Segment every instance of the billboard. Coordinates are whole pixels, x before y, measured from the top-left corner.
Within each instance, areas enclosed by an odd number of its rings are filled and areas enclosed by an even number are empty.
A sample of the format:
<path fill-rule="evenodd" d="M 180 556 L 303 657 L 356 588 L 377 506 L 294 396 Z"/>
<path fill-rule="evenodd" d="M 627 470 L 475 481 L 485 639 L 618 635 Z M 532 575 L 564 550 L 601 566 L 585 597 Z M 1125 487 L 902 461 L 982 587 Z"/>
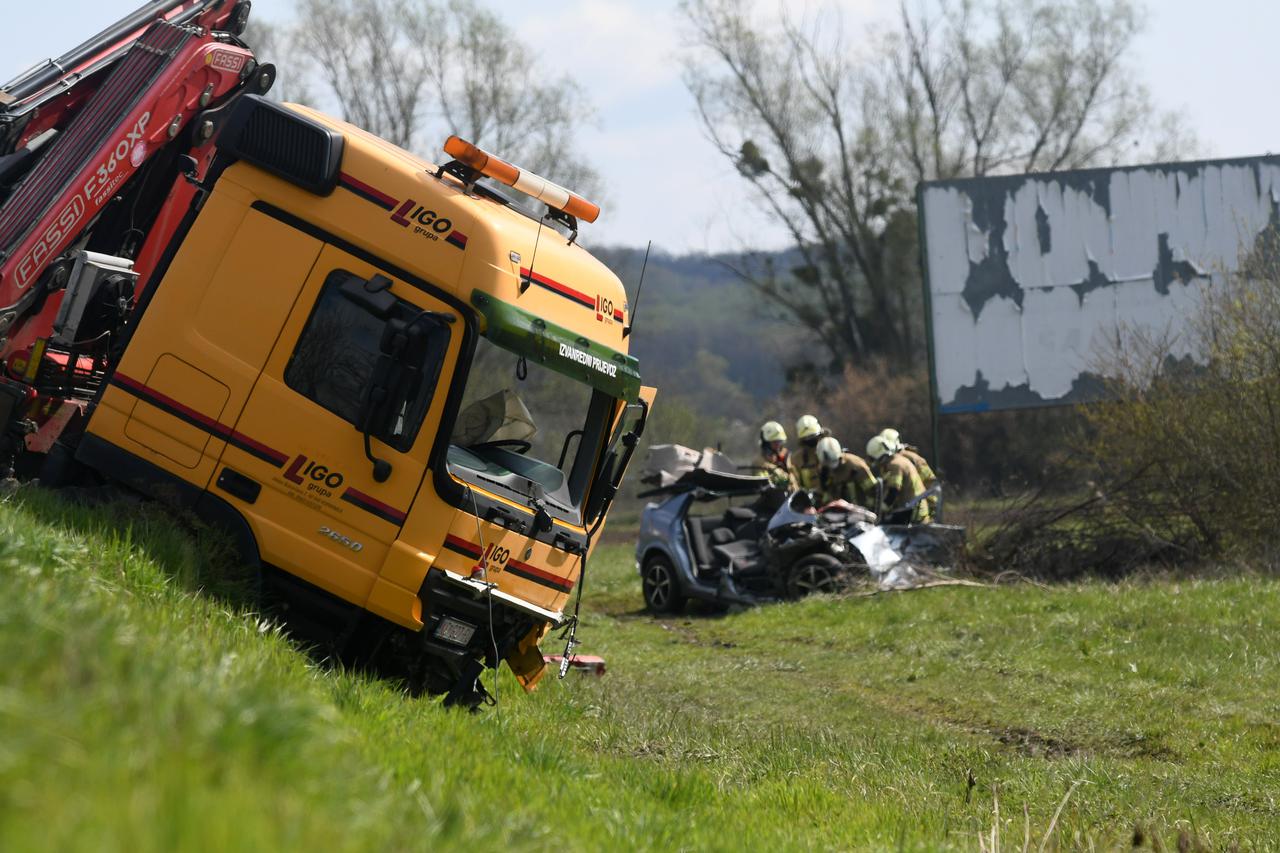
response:
<path fill-rule="evenodd" d="M 935 401 L 941 414 L 1073 403 L 1096 398 L 1101 387 L 1091 367 L 1122 330 L 1135 329 L 1172 337 L 1175 356 L 1196 358 L 1200 355 L 1183 333 L 1205 292 L 1232 271 L 1270 225 L 1280 227 L 1280 156 L 927 182 L 919 187 L 919 203 Z"/>

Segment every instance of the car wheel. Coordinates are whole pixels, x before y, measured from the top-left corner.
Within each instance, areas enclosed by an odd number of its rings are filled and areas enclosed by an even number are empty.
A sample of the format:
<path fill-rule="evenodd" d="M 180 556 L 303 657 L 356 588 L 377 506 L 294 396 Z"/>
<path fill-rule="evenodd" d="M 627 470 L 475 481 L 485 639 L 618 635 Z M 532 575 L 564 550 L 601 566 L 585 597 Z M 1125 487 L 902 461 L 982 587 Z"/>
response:
<path fill-rule="evenodd" d="M 787 578 L 787 591 L 792 598 L 800 598 L 811 594 L 839 592 L 844 588 L 845 570 L 838 560 L 828 555 L 819 554 L 806 557 L 800 560 L 791 568 Z"/>
<path fill-rule="evenodd" d="M 652 556 L 645 562 L 642 577 L 643 592 L 646 604 L 651 611 L 658 613 L 676 613 L 684 606 L 686 596 L 681 588 L 674 567 L 665 556 Z"/>

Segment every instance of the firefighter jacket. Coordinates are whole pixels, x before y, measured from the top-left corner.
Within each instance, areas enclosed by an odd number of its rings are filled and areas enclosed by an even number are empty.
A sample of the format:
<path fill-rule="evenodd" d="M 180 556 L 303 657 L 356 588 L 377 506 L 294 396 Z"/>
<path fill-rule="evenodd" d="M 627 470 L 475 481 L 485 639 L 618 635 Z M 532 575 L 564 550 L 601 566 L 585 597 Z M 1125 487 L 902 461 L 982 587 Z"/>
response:
<path fill-rule="evenodd" d="M 937 480 L 936 474 L 922 455 L 914 448 L 907 447 L 900 451 L 901 455 L 907 458 L 915 467 L 921 479 L 925 489 L 930 488 Z"/>
<path fill-rule="evenodd" d="M 881 471 L 886 503 L 886 512 L 890 512 L 903 508 L 925 492 L 924 484 L 914 465 L 900 452 L 880 462 L 877 468 Z M 915 504 L 911 520 L 918 523 L 931 520 L 931 512 L 927 499 Z"/>
<path fill-rule="evenodd" d="M 822 472 L 822 491 L 824 504 L 837 500 L 844 500 L 875 511 L 877 492 L 877 481 L 869 465 L 861 457 L 845 451 L 835 466 Z"/>
<path fill-rule="evenodd" d="M 762 473 L 768 477 L 772 486 L 789 490 L 794 489 L 798 487 L 792 465 L 792 456 L 784 446 L 778 455 L 765 454 L 761 466 Z"/>
<path fill-rule="evenodd" d="M 795 477 L 797 486 L 802 489 L 816 491 L 821 489 L 821 468 L 816 451 L 816 444 L 822 438 L 831 435 L 827 429 L 817 436 L 813 436 L 800 442 L 792 459 L 792 471 Z"/>
<path fill-rule="evenodd" d="M 922 455 L 915 448 L 907 446 L 901 451 L 901 455 L 905 456 L 915 467 L 926 490 L 932 488 L 938 481 L 936 474 Z M 939 498 L 936 494 L 927 499 L 931 515 L 936 515 Z"/>

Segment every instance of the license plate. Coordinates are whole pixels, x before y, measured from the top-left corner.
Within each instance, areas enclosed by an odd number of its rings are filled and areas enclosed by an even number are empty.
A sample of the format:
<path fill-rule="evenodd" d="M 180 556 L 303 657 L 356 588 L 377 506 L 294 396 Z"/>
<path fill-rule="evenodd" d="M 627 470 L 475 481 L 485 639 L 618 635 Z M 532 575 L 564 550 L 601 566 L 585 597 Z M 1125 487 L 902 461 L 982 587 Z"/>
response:
<path fill-rule="evenodd" d="M 462 646 L 468 645 L 476 630 L 475 626 L 451 617 L 443 617 L 434 631 L 434 636 L 439 639 Z"/>

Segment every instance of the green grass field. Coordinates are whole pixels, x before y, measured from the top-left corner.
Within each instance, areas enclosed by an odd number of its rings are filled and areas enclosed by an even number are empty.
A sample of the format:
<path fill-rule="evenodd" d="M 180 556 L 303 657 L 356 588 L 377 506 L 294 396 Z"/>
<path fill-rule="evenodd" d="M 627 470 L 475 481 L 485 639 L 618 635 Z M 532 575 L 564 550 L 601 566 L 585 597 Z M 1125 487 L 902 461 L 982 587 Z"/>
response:
<path fill-rule="evenodd" d="M 1257 577 L 1054 587 L 945 588 L 863 598 L 813 600 L 724 615 L 655 619 L 643 614 L 629 548 L 609 545 L 591 565 L 581 651 L 605 656 L 610 670 L 604 678 L 546 679 L 538 693 L 525 697 L 504 671 L 498 707 L 473 716 L 403 696 L 393 685 L 324 668 L 297 651 L 277 628 L 250 613 L 203 538 L 186 535 L 152 507 L 82 510 L 45 495 L 26 491 L 0 505 L 0 833 L 4 850 L 110 850 L 575 849 L 1024 849 L 1038 849 L 1065 794 L 1072 791 L 1048 839 L 1048 848 L 1128 848 L 1139 826 L 1144 845 L 1280 850 L 1280 581 Z"/>

